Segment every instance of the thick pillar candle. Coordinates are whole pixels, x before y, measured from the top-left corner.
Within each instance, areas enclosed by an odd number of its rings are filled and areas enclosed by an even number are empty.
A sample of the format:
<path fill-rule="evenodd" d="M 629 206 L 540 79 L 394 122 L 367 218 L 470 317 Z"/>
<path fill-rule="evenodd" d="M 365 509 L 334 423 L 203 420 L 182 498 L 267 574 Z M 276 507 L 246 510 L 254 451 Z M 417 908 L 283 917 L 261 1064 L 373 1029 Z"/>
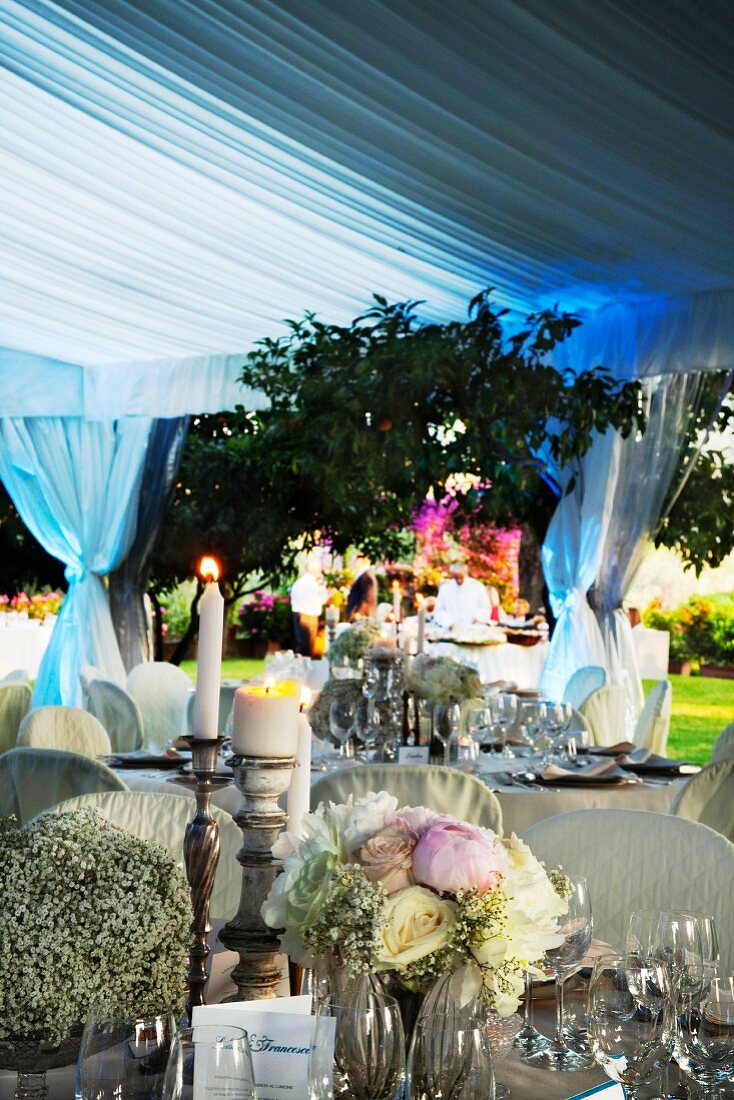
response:
<path fill-rule="evenodd" d="M 288 688 L 284 692 L 279 684 L 271 686 L 245 685 L 235 691 L 233 709 L 232 748 L 235 754 L 265 758 L 280 758 L 296 756 L 298 733 L 299 696 Z"/>
<path fill-rule="evenodd" d="M 296 755 L 298 766 L 292 773 L 287 798 L 287 808 L 288 818 L 287 831 L 301 837 L 302 818 L 310 809 L 312 731 L 304 710 L 310 700 L 311 691 L 304 687 L 301 704 L 301 712 L 298 716 L 297 739 L 297 750 Z"/>
<path fill-rule="evenodd" d="M 200 572 L 208 582 L 199 604 L 199 620 L 196 699 L 195 708 L 194 737 L 201 739 L 215 739 L 219 733 L 219 709 L 224 613 L 224 601 L 217 582 L 219 570 L 213 558 L 203 558 L 200 567 Z"/>

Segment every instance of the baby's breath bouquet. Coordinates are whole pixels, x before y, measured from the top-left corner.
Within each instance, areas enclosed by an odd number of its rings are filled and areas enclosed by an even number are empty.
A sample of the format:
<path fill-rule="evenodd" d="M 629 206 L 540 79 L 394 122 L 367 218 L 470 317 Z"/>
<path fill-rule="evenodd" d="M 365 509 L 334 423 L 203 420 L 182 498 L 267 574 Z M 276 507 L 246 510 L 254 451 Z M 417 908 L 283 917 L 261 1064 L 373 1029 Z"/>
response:
<path fill-rule="evenodd" d="M 64 814 L 43 814 L 18 829 L 14 817 L 0 819 L 0 1039 L 35 1039 L 58 1042 L 84 1022 L 91 1010 L 126 1019 L 179 1010 L 182 1005 L 191 912 L 190 894 L 182 871 L 162 846 L 137 839 L 90 810 L 84 809 Z"/>
<path fill-rule="evenodd" d="M 517 836 L 504 840 L 490 830 L 421 808 L 397 808 L 397 800 L 385 791 L 339 805 L 323 805 L 303 818 L 303 840 L 286 833 L 278 837 L 273 853 L 286 861 L 262 908 L 263 920 L 274 929 L 282 929 L 281 946 L 294 960 L 308 966 L 333 955 L 354 973 L 393 971 L 407 986 L 416 987 L 450 972 L 455 995 L 462 1005 L 479 996 L 502 1016 L 512 1015 L 520 1003 L 526 970 L 535 973 L 546 952 L 561 943 L 557 919 L 568 910 L 561 877 L 547 872 Z"/>
<path fill-rule="evenodd" d="M 420 698 L 432 703 L 448 704 L 453 703 L 460 703 L 473 698 L 481 698 L 483 693 L 481 682 L 476 670 L 446 656 L 432 657 L 421 653 L 410 663 L 406 676 L 406 685 L 409 691 Z"/>
<path fill-rule="evenodd" d="M 330 661 L 336 661 L 344 659 L 354 660 L 365 659 L 368 655 L 379 635 L 379 630 L 375 622 L 369 619 L 362 619 L 339 633 L 334 642 L 330 644 L 328 655 Z"/>

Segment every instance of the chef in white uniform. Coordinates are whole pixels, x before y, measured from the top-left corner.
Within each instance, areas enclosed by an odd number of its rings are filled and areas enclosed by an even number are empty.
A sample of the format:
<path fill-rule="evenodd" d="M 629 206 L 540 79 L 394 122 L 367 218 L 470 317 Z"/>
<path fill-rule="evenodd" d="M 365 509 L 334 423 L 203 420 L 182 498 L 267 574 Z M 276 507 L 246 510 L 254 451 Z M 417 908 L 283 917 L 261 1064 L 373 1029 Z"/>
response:
<path fill-rule="evenodd" d="M 450 568 L 450 578 L 440 586 L 433 615 L 433 621 L 445 630 L 452 630 L 475 624 L 489 624 L 491 615 L 490 601 L 486 587 L 480 582 L 468 576 L 467 566 L 464 562 L 452 564 Z"/>

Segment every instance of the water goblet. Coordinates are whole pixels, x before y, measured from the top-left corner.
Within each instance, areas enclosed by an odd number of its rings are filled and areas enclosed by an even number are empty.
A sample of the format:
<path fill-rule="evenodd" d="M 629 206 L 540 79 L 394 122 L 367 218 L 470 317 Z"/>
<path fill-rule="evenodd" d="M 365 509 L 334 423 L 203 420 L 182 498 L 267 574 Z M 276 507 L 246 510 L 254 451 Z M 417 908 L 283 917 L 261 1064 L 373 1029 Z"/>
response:
<path fill-rule="evenodd" d="M 721 974 L 714 965 L 704 964 L 698 973 L 695 985 L 686 995 L 678 1021 L 676 1049 L 676 1058 L 679 1066 L 688 1077 L 695 1081 L 704 1096 L 718 1096 L 720 1087 L 734 1080 L 734 976 Z"/>
<path fill-rule="evenodd" d="M 228 1100 L 255 1100 L 255 1080 L 247 1031 L 234 1026 L 218 1024 L 206 1024 L 180 1030 L 174 1037 L 164 1079 L 163 1100 L 195 1100 L 206 1094 L 226 1096 Z"/>
<path fill-rule="evenodd" d="M 309 1060 L 309 1100 L 332 1100 L 339 1097 L 348 1097 L 352 1100 L 398 1100 L 402 1096 L 405 1077 L 405 1040 L 399 1004 L 395 999 L 375 989 L 365 990 L 363 986 L 356 985 L 339 996 L 331 995 L 321 998 L 316 1006 L 314 1039 Z M 331 1035 L 330 1028 L 334 1028 L 333 1061 L 331 1057 Z"/>
<path fill-rule="evenodd" d="M 353 759 L 354 751 L 352 738 L 355 730 L 357 717 L 357 710 L 355 702 L 347 700 L 335 700 L 330 704 L 329 717 L 329 726 L 331 735 L 339 743 L 341 763 L 347 763 Z"/>
<path fill-rule="evenodd" d="M 106 1100 L 119 1095 L 134 1100 L 160 1100 L 163 1094 L 163 1081 L 172 1042 L 176 1029 L 173 1015 L 151 1017 L 134 1020 L 112 1019 L 91 1011 L 84 1026 L 77 1064 L 76 1100 Z"/>
<path fill-rule="evenodd" d="M 548 951 L 546 955 L 546 964 L 554 973 L 556 980 L 556 1030 L 554 1038 L 545 1048 L 525 1058 L 528 1064 L 556 1071 L 575 1071 L 588 1068 L 591 1063 L 587 1057 L 569 1049 L 564 1032 L 565 1028 L 563 986 L 566 977 L 585 955 L 591 943 L 593 923 L 590 898 L 585 878 L 571 880 L 571 892 L 567 899 L 568 911 L 560 920 L 558 932 L 564 937 L 559 946 Z"/>
<path fill-rule="evenodd" d="M 572 707 L 570 703 L 565 701 L 551 701 L 546 703 L 547 710 L 546 727 L 550 741 L 551 757 L 556 756 L 560 762 L 564 762 L 562 750 L 566 737 L 566 733 L 570 726 L 572 715 Z"/>
<path fill-rule="evenodd" d="M 532 700 L 522 704 L 520 717 L 521 725 L 533 748 L 537 752 L 546 733 L 547 706 L 545 702 L 540 700 Z"/>
<path fill-rule="evenodd" d="M 495 1085 L 490 1043 L 485 1022 L 479 1018 L 455 1019 L 448 1021 L 442 1012 L 423 1016 L 415 1024 L 408 1060 L 408 1094 L 411 1100 L 495 1100 Z"/>
<path fill-rule="evenodd" d="M 538 1031 L 534 1025 L 533 1016 L 533 980 L 530 971 L 525 972 L 525 988 L 523 1026 L 514 1038 L 514 1046 L 526 1055 L 530 1055 L 549 1047 L 550 1040 Z"/>
<path fill-rule="evenodd" d="M 588 1027 L 591 1050 L 594 1058 L 608 1077 L 622 1085 L 627 1100 L 635 1100 L 640 1086 L 650 1081 L 659 1071 L 670 1037 L 671 993 L 667 968 L 637 955 L 609 954 L 596 960 L 589 985 L 588 1008 Z"/>
<path fill-rule="evenodd" d="M 371 700 L 365 709 L 359 712 L 356 734 L 365 747 L 365 755 L 367 762 L 382 762 L 384 757 L 384 743 L 385 731 L 382 713 Z"/>
<path fill-rule="evenodd" d="M 490 697 L 489 702 L 490 714 L 492 726 L 499 731 L 501 746 L 501 756 L 506 759 L 512 759 L 516 756 L 507 743 L 507 737 L 510 729 L 516 720 L 518 704 L 517 696 L 507 693 L 501 693 Z"/>
<path fill-rule="evenodd" d="M 460 726 L 460 708 L 458 704 L 435 704 L 433 712 L 433 732 L 443 746 L 443 766 L 450 766 L 451 744 L 458 739 Z"/>

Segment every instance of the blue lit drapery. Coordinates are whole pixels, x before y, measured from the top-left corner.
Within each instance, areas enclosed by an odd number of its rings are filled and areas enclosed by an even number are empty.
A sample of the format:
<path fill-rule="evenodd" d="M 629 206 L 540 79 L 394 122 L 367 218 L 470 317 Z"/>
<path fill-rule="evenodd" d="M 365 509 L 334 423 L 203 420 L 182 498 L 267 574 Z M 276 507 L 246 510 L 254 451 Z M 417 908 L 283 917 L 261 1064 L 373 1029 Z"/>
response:
<path fill-rule="evenodd" d="M 0 474 L 24 522 L 47 550 L 65 563 L 69 589 L 35 683 L 34 705 L 79 705 L 81 698 L 79 671 L 83 664 L 95 664 L 111 679 L 124 684 L 125 672 L 112 625 L 106 591 L 100 578 L 121 561 L 134 535 L 140 477 L 151 422 L 143 417 L 95 423 L 78 418 L 35 418 L 25 419 L 0 418 Z"/>

